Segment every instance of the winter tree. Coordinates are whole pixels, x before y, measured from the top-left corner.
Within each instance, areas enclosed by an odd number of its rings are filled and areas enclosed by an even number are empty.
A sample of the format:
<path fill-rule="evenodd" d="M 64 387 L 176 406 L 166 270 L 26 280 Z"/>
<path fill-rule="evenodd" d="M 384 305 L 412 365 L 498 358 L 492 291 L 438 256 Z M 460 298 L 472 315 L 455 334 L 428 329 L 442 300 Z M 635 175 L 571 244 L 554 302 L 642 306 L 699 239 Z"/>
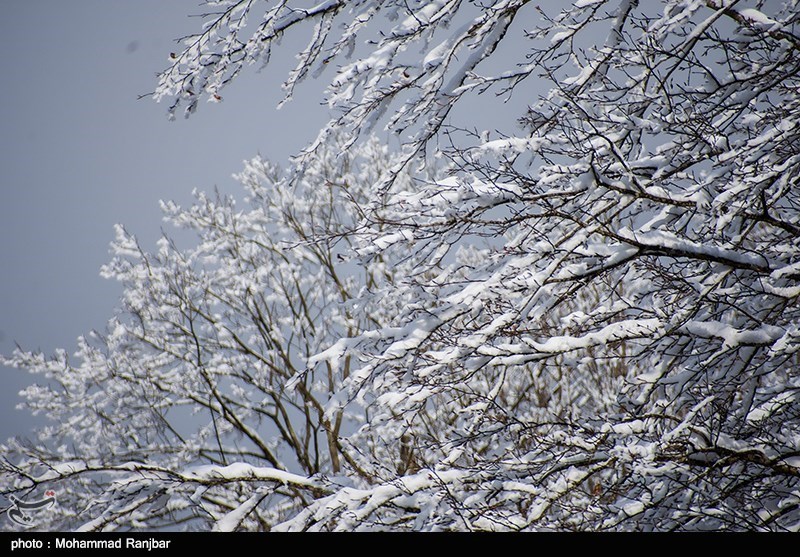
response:
<path fill-rule="evenodd" d="M 92 529 L 151 527 L 296 530 L 797 530 L 800 526 L 800 127 L 800 8 L 796 1 L 690 0 L 653 2 L 581 0 L 562 10 L 518 0 L 491 3 L 379 1 L 266 2 L 208 1 L 207 25 L 173 56 L 154 93 L 174 115 L 220 99 L 222 88 L 249 64 L 265 64 L 283 33 L 308 33 L 310 39 L 285 83 L 286 99 L 308 74 L 324 79 L 332 120 L 284 174 L 256 159 L 242 173 L 249 209 L 203 195 L 187 210 L 165 203 L 168 220 L 197 231 L 199 242 L 185 249 L 166 238 L 148 254 L 121 228 L 105 273 L 124 282 L 123 306 L 104 334 L 86 337 L 73 365 L 63 353 L 51 358 L 21 351 L 4 361 L 45 375 L 58 386 L 35 386 L 24 392 L 30 407 L 55 419 L 36 445 L 14 440 L 4 447 L 2 490 L 19 496 L 46 484 L 65 494 L 49 526 Z M 518 110 L 511 124 L 499 121 L 508 109 Z M 496 112 L 497 123 L 477 123 Z"/>

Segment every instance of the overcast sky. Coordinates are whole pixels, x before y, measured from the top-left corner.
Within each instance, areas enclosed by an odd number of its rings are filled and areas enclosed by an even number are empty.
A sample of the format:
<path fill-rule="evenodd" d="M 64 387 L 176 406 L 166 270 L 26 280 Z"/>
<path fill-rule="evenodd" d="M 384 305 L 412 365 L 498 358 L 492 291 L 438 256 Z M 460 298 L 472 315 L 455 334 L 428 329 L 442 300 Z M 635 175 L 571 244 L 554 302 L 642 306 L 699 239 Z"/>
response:
<path fill-rule="evenodd" d="M 187 204 L 192 188 L 236 190 L 231 174 L 241 171 L 243 161 L 259 153 L 281 164 L 310 140 L 328 117 L 319 104 L 319 88 L 295 96 L 295 101 L 277 112 L 274 107 L 280 96 L 280 83 L 304 38 L 287 37 L 268 73 L 246 72 L 224 92 L 224 102 L 203 106 L 188 120 L 167 121 L 165 105 L 136 97 L 155 89 L 155 73 L 166 66 L 176 38 L 200 29 L 201 19 L 187 17 L 200 12 L 199 0 L 30 0 L 5 4 L 0 22 L 0 70 L 4 84 L 0 115 L 3 144 L 0 153 L 0 285 L 0 353 L 9 354 L 17 344 L 49 354 L 62 347 L 73 353 L 78 335 L 103 327 L 112 314 L 121 290 L 118 284 L 99 278 L 99 267 L 108 261 L 114 223 L 124 223 L 146 248 L 152 248 L 162 229 L 158 199 L 173 199 Z M 17 391 L 37 378 L 24 372 L 0 367 L 0 437 L 29 432 L 35 423 L 25 411 L 13 409 L 21 401 Z"/>
<path fill-rule="evenodd" d="M 192 189 L 240 192 L 231 175 L 242 171 L 243 161 L 259 154 L 282 165 L 314 138 L 330 116 L 320 103 L 323 84 L 305 83 L 294 93 L 294 100 L 279 111 L 274 108 L 283 95 L 280 86 L 308 41 L 308 31 L 287 35 L 273 52 L 269 69 L 261 73 L 250 67 L 222 92 L 224 102 L 204 104 L 190 119 L 167 120 L 166 105 L 138 97 L 155 89 L 157 72 L 168 66 L 170 52 L 180 50 L 175 40 L 202 28 L 200 0 L 29 0 L 6 4 L 0 24 L 0 70 L 4 85 L 0 113 L 3 147 L 0 151 L 0 285 L 0 353 L 10 354 L 16 344 L 51 355 L 58 347 L 74 353 L 78 336 L 103 328 L 114 312 L 121 289 L 118 284 L 99 277 L 99 268 L 109 260 L 108 246 L 116 223 L 124 224 L 146 249 L 153 249 L 162 229 L 158 200 L 171 199 L 185 205 L 191 202 Z M 19 390 L 37 379 L 25 372 L 0 367 L 0 440 L 15 434 L 29 434 L 38 422 L 14 406 L 20 403 Z M 501 121 L 515 125 L 520 106 L 493 103 L 489 112 L 478 101 L 463 101 L 450 115 L 468 114 L 468 121 L 478 129 L 499 129 Z M 509 39 L 502 44 L 494 63 L 517 59 L 522 44 Z M 522 104 L 534 98 L 534 90 L 516 97 Z"/>

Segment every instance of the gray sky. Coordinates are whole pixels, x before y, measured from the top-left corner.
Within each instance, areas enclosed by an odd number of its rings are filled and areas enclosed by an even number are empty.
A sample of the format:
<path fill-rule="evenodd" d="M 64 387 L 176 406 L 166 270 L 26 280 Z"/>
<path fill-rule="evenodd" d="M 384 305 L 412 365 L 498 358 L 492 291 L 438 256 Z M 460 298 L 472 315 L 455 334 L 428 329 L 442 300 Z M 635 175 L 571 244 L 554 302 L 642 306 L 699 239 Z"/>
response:
<path fill-rule="evenodd" d="M 199 13 L 199 0 L 30 0 L 6 4 L 0 24 L 0 70 L 4 84 L 0 115 L 3 144 L 0 157 L 0 352 L 10 354 L 15 343 L 50 354 L 58 347 L 74 352 L 77 337 L 93 329 L 102 329 L 115 308 L 121 286 L 99 277 L 99 267 L 109 260 L 108 247 L 115 223 L 124 223 L 148 249 L 153 247 L 162 227 L 158 199 L 174 199 L 187 205 L 192 189 L 212 190 L 215 185 L 238 192 L 230 174 L 241 171 L 242 161 L 259 153 L 282 164 L 312 138 L 328 116 L 319 105 L 320 87 L 305 87 L 281 112 L 273 109 L 280 96 L 279 85 L 304 37 L 287 37 L 267 73 L 246 72 L 223 92 L 223 103 L 203 106 L 189 120 L 166 121 L 166 105 L 136 97 L 155 88 L 155 73 L 167 65 L 169 52 L 177 49 L 174 39 L 199 29 L 202 21 L 187 15 Z M 13 409 L 20 401 L 18 391 L 36 379 L 27 373 L 0 367 L 0 439 L 30 431 L 34 424 L 27 412 Z"/>

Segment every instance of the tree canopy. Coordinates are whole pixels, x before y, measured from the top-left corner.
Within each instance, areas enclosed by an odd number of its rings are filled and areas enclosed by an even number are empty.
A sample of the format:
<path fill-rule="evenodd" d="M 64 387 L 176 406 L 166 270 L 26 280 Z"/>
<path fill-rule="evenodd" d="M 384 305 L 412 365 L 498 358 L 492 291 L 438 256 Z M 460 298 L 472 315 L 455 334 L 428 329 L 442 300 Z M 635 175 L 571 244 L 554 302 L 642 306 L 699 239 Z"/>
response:
<path fill-rule="evenodd" d="M 155 100 L 168 100 L 170 114 L 192 114 L 204 101 L 220 101 L 224 86 L 252 64 L 266 64 L 283 33 L 307 32 L 310 39 L 285 83 L 286 100 L 309 74 L 325 80 L 331 121 L 285 171 L 257 158 L 238 176 L 246 192 L 244 211 L 229 197 L 199 194 L 190 208 L 164 203 L 167 220 L 196 232 L 197 242 L 186 248 L 167 237 L 150 253 L 120 226 L 106 275 L 123 283 L 122 307 L 103 332 L 85 337 L 74 359 L 20 351 L 1 361 L 45 375 L 49 383 L 25 390 L 28 406 L 54 419 L 35 443 L 12 439 L 3 448 L 1 492 L 20 496 L 45 485 L 59 489 L 59 503 L 45 527 L 90 529 L 147 528 L 310 530 L 796 530 L 800 527 L 800 102 L 800 11 L 796 1 L 690 0 L 579 0 L 559 11 L 522 0 L 255 2 L 209 0 L 204 29 L 186 40 L 159 78 Z"/>

